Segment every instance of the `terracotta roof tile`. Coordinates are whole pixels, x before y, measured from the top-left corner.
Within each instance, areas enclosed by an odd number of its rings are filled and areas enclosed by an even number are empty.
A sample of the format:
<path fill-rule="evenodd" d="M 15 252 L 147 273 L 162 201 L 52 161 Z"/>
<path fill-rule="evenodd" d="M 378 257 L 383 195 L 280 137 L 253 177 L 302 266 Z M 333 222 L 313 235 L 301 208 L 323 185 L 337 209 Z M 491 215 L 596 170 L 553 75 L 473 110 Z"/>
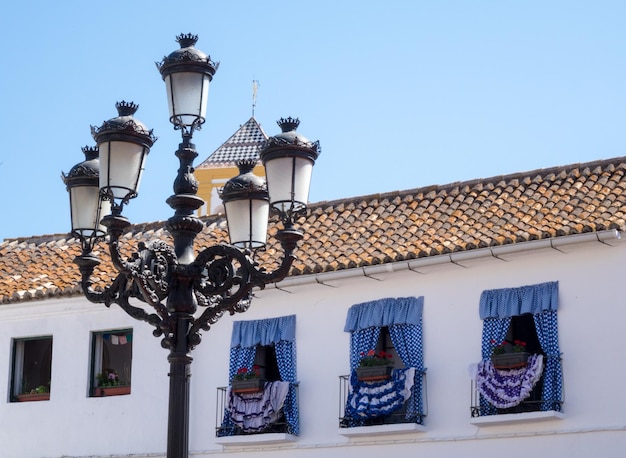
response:
<path fill-rule="evenodd" d="M 347 269 L 533 240 L 611 229 L 626 230 L 626 157 L 458 183 L 312 204 L 307 217 L 299 222 L 305 234 L 291 275 L 299 275 Z M 0 302 L 5 303 L 80 294 L 79 275 L 72 261 L 80 251 L 78 243 L 64 235 L 45 235 L 40 237 L 6 240 L 0 244 Z M 163 222 L 133 225 L 123 237 L 122 248 L 125 256 L 131 256 L 139 243 L 158 238 L 169 240 L 169 235 L 163 228 Z M 226 223 L 221 216 L 203 217 L 207 229 L 197 237 L 197 249 L 227 240 Z M 95 286 L 100 289 L 112 279 L 113 274 L 105 245 L 96 247 L 102 263 L 94 278 Z M 260 253 L 260 261 L 270 269 L 276 266 L 275 258 L 280 249 L 273 237 L 278 228 L 271 226 L 269 233 L 270 243 L 265 252 Z"/>

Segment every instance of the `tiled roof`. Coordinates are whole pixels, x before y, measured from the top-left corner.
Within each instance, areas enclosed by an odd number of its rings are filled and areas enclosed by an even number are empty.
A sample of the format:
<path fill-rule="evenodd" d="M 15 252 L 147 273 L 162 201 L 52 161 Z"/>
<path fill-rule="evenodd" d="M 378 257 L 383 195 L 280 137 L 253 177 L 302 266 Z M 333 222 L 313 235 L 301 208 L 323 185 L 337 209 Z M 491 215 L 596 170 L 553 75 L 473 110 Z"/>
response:
<path fill-rule="evenodd" d="M 311 204 L 309 215 L 298 225 L 306 234 L 297 252 L 299 258 L 294 265 L 291 275 L 327 272 L 489 247 L 610 229 L 626 230 L 626 157 L 470 181 Z M 5 240 L 0 246 L 0 303 L 40 298 L 77 295 L 79 276 L 72 259 L 80 252 L 77 242 L 62 235 Z M 133 225 L 121 242 L 129 257 L 139 242 L 169 237 L 160 223 Z M 227 239 L 225 219 L 221 216 L 204 217 L 207 228 L 197 239 L 197 249 Z M 106 256 L 106 246 L 98 246 L 104 267 L 97 272 L 96 285 L 102 286 L 114 274 Z M 277 228 L 271 225 L 268 249 L 259 256 L 262 264 L 268 263 L 279 249 L 273 238 Z"/>
<path fill-rule="evenodd" d="M 235 165 L 237 161 L 250 159 L 259 160 L 258 154 L 261 147 L 268 137 L 254 117 L 251 117 L 248 121 L 241 126 L 232 136 L 217 149 L 204 161 L 196 167 L 198 169 L 218 166 Z"/>

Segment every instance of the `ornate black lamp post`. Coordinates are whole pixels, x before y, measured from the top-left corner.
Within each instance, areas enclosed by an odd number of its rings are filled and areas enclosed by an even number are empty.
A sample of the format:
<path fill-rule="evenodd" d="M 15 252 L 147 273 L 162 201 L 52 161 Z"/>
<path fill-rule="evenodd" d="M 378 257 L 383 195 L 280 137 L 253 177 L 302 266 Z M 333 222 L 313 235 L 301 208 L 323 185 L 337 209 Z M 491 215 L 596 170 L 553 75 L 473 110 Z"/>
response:
<path fill-rule="evenodd" d="M 118 116 L 91 130 L 98 148 L 83 148 L 87 160 L 75 166 L 64 177 L 70 196 L 73 235 L 81 241 L 82 253 L 73 260 L 79 267 L 83 292 L 88 300 L 106 305 L 117 304 L 133 318 L 147 322 L 155 328 L 153 333 L 169 351 L 170 375 L 167 457 L 188 457 L 190 351 L 201 342 L 201 331 L 207 331 L 225 313 L 245 312 L 250 305 L 252 289 L 285 279 L 295 258 L 293 252 L 303 235 L 294 226 L 294 220 L 306 210 L 311 171 L 320 150 L 318 142 L 311 142 L 295 132 L 299 120 L 290 118 L 279 120 L 282 133 L 270 138 L 260 155 L 266 170 L 267 181 L 252 174 L 253 163 L 239 163 L 240 174 L 226 183 L 221 194 L 224 202 L 231 244 L 221 244 L 205 248 L 196 256 L 194 252 L 194 238 L 205 226 L 194 214 L 205 202 L 196 195 L 198 183 L 193 174 L 193 161 L 198 154 L 190 139 L 205 121 L 208 87 L 219 65 L 194 47 L 198 36 L 187 34 L 176 37 L 181 47 L 156 64 L 166 84 L 171 122 L 182 134 L 182 142 L 176 152 L 181 164 L 174 185 L 174 194 L 166 200 L 176 213 L 165 224 L 174 241 L 173 248 L 161 240 L 139 244 L 137 253 L 130 259 L 122 257 L 118 240 L 130 223 L 122 214 L 123 207 L 137 194 L 144 162 L 156 138 L 150 130 L 133 116 L 139 106 L 129 102 L 117 102 Z M 270 209 L 278 215 L 283 224 L 276 236 L 285 251 L 280 266 L 268 273 L 253 259 L 254 251 L 266 244 L 267 222 Z M 100 260 L 93 253 L 93 246 L 100 240 L 107 240 L 113 264 L 118 272 L 112 283 L 100 291 L 93 290 L 91 277 Z M 131 299 L 138 299 L 139 303 L 131 304 Z"/>

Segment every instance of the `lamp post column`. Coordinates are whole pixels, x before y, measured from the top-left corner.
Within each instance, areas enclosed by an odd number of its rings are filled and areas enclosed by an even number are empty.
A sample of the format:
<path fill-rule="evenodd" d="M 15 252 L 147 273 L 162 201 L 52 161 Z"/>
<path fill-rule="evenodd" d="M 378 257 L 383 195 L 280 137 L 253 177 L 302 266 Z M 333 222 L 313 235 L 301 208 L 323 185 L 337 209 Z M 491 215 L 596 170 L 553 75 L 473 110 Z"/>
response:
<path fill-rule="evenodd" d="M 173 314 L 172 318 L 175 322 L 174 346 L 170 351 L 168 358 L 170 369 L 168 427 L 167 458 L 188 458 L 190 388 L 191 364 L 193 359 L 188 350 L 188 333 L 190 326 L 190 320 L 186 313 L 179 314 Z"/>
<path fill-rule="evenodd" d="M 172 267 L 169 283 L 169 293 L 167 299 L 170 323 L 163 345 L 170 349 L 168 360 L 170 365 L 167 458 L 187 458 L 189 445 L 189 421 L 191 364 L 193 360 L 190 354 L 193 344 L 190 340 L 189 332 L 194 319 L 193 315 L 197 309 L 197 300 L 193 291 L 195 276 L 189 265 L 195 259 L 194 242 L 197 234 L 203 229 L 204 225 L 193 213 L 205 203 L 197 194 L 198 183 L 193 173 L 193 160 L 198 156 L 189 134 L 185 136 L 176 153 L 180 163 L 177 176 L 173 185 L 174 194 L 166 202 L 175 210 L 175 214 L 169 219 L 166 226 L 174 240 L 174 250 L 179 264 Z"/>

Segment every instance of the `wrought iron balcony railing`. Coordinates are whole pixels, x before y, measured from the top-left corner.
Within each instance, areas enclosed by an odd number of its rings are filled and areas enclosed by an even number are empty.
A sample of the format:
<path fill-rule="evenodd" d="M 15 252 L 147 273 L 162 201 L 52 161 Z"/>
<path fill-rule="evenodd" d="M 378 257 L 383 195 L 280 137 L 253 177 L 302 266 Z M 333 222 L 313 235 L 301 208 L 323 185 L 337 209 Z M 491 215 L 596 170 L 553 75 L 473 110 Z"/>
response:
<path fill-rule="evenodd" d="M 228 386 L 217 387 L 216 418 L 216 437 L 235 436 L 239 436 L 255 434 L 282 433 L 295 434 L 285 416 L 284 407 L 279 412 L 276 420 L 268 424 L 262 430 L 247 431 L 228 420 L 229 413 L 229 403 Z M 296 399 L 296 404 L 298 401 L 298 383 L 291 383 L 295 387 Z"/>
<path fill-rule="evenodd" d="M 409 400 L 405 401 L 402 407 L 387 415 L 377 416 L 360 419 L 354 419 L 346 414 L 346 405 L 349 399 L 350 391 L 350 375 L 343 375 L 339 376 L 339 426 L 342 428 L 348 428 L 358 426 L 369 426 L 393 424 L 408 423 L 414 423 L 422 425 L 427 414 L 427 396 L 426 371 L 421 372 L 421 384 L 414 386 L 413 390 L 419 389 L 419 392 L 414 394 L 413 407 L 407 409 Z"/>

